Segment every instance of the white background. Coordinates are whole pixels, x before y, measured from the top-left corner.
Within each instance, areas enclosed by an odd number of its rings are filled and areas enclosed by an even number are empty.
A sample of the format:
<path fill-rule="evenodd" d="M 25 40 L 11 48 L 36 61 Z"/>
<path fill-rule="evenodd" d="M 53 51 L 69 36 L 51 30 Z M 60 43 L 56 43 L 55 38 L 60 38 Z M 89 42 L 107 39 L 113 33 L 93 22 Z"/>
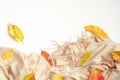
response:
<path fill-rule="evenodd" d="M 77 37 L 75 36 L 80 36 L 81 32 L 84 30 L 83 27 L 90 24 L 97 25 L 104 29 L 109 35 L 113 41 L 120 42 L 120 16 L 120 0 L 0 0 L 0 46 L 3 47 L 12 47 L 22 51 L 26 53 L 29 53 L 40 49 L 44 49 L 49 46 L 50 47 L 52 39 L 58 42 L 67 41 L 70 39 Z M 16 42 L 8 36 L 7 25 L 9 22 L 18 26 L 23 32 L 25 37 L 24 41 L 24 45 L 21 43 Z"/>

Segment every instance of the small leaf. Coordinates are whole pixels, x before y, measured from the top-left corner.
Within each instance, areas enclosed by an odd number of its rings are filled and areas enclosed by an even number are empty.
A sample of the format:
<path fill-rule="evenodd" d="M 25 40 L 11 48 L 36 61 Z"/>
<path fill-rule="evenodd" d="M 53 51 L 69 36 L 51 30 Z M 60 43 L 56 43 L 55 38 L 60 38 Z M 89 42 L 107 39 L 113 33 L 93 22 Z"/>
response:
<path fill-rule="evenodd" d="M 1 59 L 7 60 L 11 58 L 12 56 L 13 58 L 14 51 L 11 49 L 10 49 L 4 53 L 3 54 L 1 57 L 3 58 Z"/>
<path fill-rule="evenodd" d="M 104 38 L 108 39 L 110 37 L 103 31 L 105 30 L 103 30 L 98 26 L 90 25 L 88 25 L 84 27 L 86 31 L 92 32 L 94 34 L 102 38 Z"/>
<path fill-rule="evenodd" d="M 15 25 L 9 23 L 8 26 L 8 32 L 11 37 L 16 41 L 18 42 L 22 42 L 24 38 L 24 36 L 21 30 Z"/>
<path fill-rule="evenodd" d="M 33 72 L 25 76 L 23 80 L 34 80 L 34 76 Z"/>
<path fill-rule="evenodd" d="M 50 54 L 45 51 L 43 51 L 42 49 L 41 54 L 47 61 L 52 67 L 53 65 L 52 60 Z"/>
<path fill-rule="evenodd" d="M 116 61 L 120 63 L 120 51 L 112 51 L 112 58 Z"/>
<path fill-rule="evenodd" d="M 52 79 L 55 80 L 63 80 L 63 77 L 61 75 L 57 75 Z"/>
<path fill-rule="evenodd" d="M 92 53 L 93 52 L 86 52 L 83 57 L 81 61 L 81 65 L 83 65 L 85 63 Z"/>
<path fill-rule="evenodd" d="M 96 69 L 95 70 L 94 69 L 92 73 L 91 71 L 91 75 L 90 73 L 88 80 L 104 80 L 104 78 L 101 72 L 102 71 L 100 71 Z"/>

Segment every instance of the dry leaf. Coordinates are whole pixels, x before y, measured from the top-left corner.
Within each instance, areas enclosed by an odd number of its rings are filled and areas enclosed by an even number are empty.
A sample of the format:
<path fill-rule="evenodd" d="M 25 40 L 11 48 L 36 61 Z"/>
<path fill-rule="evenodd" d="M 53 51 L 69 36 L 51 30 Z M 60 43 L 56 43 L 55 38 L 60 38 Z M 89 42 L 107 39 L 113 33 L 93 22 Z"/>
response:
<path fill-rule="evenodd" d="M 112 51 L 112 58 L 116 61 L 120 63 L 120 51 Z"/>
<path fill-rule="evenodd" d="M 11 49 L 8 50 L 4 53 L 3 54 L 1 57 L 3 58 L 1 59 L 7 60 L 11 58 L 12 56 L 13 58 L 14 51 Z"/>
<path fill-rule="evenodd" d="M 41 54 L 47 61 L 52 67 L 53 65 L 52 60 L 50 54 L 45 51 L 43 51 L 42 49 Z"/>
<path fill-rule="evenodd" d="M 92 32 L 94 34 L 102 38 L 106 38 L 106 39 L 110 37 L 103 31 L 105 30 L 102 30 L 99 26 L 89 25 L 88 25 L 84 27 L 86 31 Z"/>
<path fill-rule="evenodd" d="M 15 40 L 19 42 L 23 42 L 24 36 L 21 30 L 15 25 L 9 23 L 8 26 L 8 32 L 11 37 Z"/>
<path fill-rule="evenodd" d="M 83 65 L 85 63 L 92 53 L 93 52 L 86 52 L 83 57 L 81 61 L 81 65 Z"/>
<path fill-rule="evenodd" d="M 94 70 L 93 71 L 89 76 L 88 80 L 104 80 L 104 78 L 101 72 L 102 71 L 100 71 L 96 69 Z"/>
<path fill-rule="evenodd" d="M 61 75 L 57 75 L 52 79 L 55 80 L 63 80 L 63 77 Z"/>
<path fill-rule="evenodd" d="M 34 80 L 34 76 L 33 72 L 25 76 L 23 80 Z"/>

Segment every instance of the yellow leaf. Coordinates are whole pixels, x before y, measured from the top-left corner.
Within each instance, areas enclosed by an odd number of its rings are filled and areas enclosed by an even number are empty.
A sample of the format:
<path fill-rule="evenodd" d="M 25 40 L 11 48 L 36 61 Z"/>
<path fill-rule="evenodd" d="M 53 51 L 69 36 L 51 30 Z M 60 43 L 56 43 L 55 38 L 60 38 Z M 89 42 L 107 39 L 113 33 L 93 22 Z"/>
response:
<path fill-rule="evenodd" d="M 63 80 L 63 77 L 61 75 L 57 75 L 52 79 L 55 80 Z"/>
<path fill-rule="evenodd" d="M 23 80 L 34 80 L 34 76 L 33 72 L 25 76 Z"/>
<path fill-rule="evenodd" d="M 102 38 L 106 38 L 106 39 L 110 37 L 103 31 L 105 30 L 103 30 L 98 26 L 92 25 L 88 25 L 84 27 L 86 31 L 92 32 L 94 34 Z"/>
<path fill-rule="evenodd" d="M 14 51 L 11 49 L 10 49 L 4 53 L 3 54 L 1 57 L 5 60 L 7 60 L 11 58 L 12 56 L 13 58 Z"/>
<path fill-rule="evenodd" d="M 83 57 L 81 61 L 81 65 L 83 65 L 85 63 L 92 53 L 93 52 L 86 52 Z"/>
<path fill-rule="evenodd" d="M 24 38 L 24 36 L 21 30 L 15 25 L 9 23 L 8 26 L 8 32 L 11 37 L 15 40 L 19 42 L 22 42 Z"/>
<path fill-rule="evenodd" d="M 120 51 L 112 51 L 112 58 L 116 61 L 120 63 Z"/>

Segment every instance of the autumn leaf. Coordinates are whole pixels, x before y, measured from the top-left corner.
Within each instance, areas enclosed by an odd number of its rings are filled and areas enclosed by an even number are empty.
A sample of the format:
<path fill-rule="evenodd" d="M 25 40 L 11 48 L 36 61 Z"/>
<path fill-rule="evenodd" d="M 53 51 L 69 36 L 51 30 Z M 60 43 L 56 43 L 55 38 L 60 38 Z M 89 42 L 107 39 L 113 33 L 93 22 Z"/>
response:
<path fill-rule="evenodd" d="M 51 66 L 53 66 L 52 59 L 50 59 L 51 57 L 49 53 L 43 50 L 42 49 L 41 54 L 47 61 Z"/>
<path fill-rule="evenodd" d="M 1 59 L 7 60 L 11 58 L 12 56 L 13 58 L 14 51 L 11 49 L 8 50 L 4 53 L 3 53 L 1 57 L 3 58 Z"/>
<path fill-rule="evenodd" d="M 25 76 L 23 80 L 34 80 L 34 76 L 33 72 Z"/>
<path fill-rule="evenodd" d="M 63 80 L 63 77 L 61 75 L 57 75 L 52 79 L 55 80 Z"/>
<path fill-rule="evenodd" d="M 96 69 L 95 70 L 94 69 L 92 73 L 91 71 L 91 75 L 90 73 L 88 80 L 104 80 L 104 78 L 101 72 L 102 71 L 100 71 Z"/>
<path fill-rule="evenodd" d="M 103 30 L 98 26 L 92 25 L 88 25 L 84 27 L 86 31 L 92 32 L 94 34 L 102 38 L 108 39 L 110 37 L 103 31 L 105 30 Z"/>
<path fill-rule="evenodd" d="M 19 42 L 23 42 L 24 36 L 22 31 L 15 25 L 9 23 L 8 26 L 8 32 L 11 37 L 16 41 Z"/>
<path fill-rule="evenodd" d="M 85 63 L 92 53 L 91 51 L 87 52 L 86 52 L 83 57 L 81 61 L 81 65 L 83 65 Z"/>
<path fill-rule="evenodd" d="M 120 51 L 112 51 L 112 58 L 116 61 L 120 63 Z"/>

